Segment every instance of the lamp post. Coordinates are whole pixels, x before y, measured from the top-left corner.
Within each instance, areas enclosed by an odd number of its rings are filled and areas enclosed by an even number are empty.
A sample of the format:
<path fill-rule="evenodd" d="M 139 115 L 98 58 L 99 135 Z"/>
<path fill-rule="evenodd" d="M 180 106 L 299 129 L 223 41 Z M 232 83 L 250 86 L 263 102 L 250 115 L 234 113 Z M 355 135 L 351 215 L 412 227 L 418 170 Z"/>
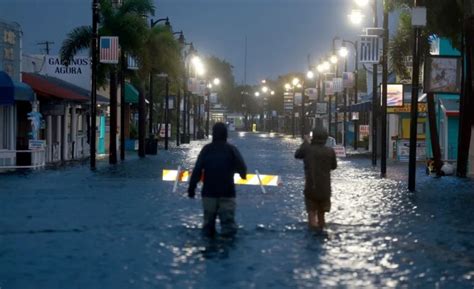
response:
<path fill-rule="evenodd" d="M 90 167 L 92 170 L 96 170 L 96 119 L 97 111 L 96 113 L 97 101 L 96 97 L 97 85 L 97 74 L 99 57 L 98 52 L 99 52 L 98 45 L 98 31 L 99 13 L 100 7 L 99 0 L 93 0 L 92 7 L 92 28 L 91 51 L 92 58 L 91 81 L 91 125 L 89 130 L 90 136 Z"/>
<path fill-rule="evenodd" d="M 152 139 L 153 137 L 153 112 L 154 108 L 153 89 L 153 71 L 150 71 L 149 78 L 149 125 L 148 130 L 149 138 Z M 152 28 L 161 22 L 165 22 L 165 26 L 169 28 L 171 27 L 168 16 L 165 18 L 158 19 L 156 20 L 150 19 L 150 28 Z"/>
<path fill-rule="evenodd" d="M 180 123 L 181 115 L 180 117 L 181 99 L 181 89 L 179 85 L 178 84 L 177 96 L 176 105 L 175 103 L 176 109 L 176 146 L 180 146 Z M 184 40 L 184 36 L 182 31 L 178 31 L 180 32 L 174 32 L 171 34 L 175 35 L 179 35 L 178 42 L 181 46 L 183 44 Z"/>
<path fill-rule="evenodd" d="M 206 134 L 209 138 L 210 128 L 210 113 L 211 115 L 210 108 L 210 104 L 211 88 L 212 90 L 213 86 L 216 86 L 220 85 L 220 79 L 218 78 L 214 78 L 213 81 L 208 83 L 207 88 L 208 88 L 206 108 L 207 112 L 206 123 Z"/>
<path fill-rule="evenodd" d="M 345 71 L 347 71 L 347 58 L 349 55 L 349 51 L 344 44 L 351 44 L 355 52 L 355 56 L 354 61 L 355 61 L 354 74 L 354 95 L 353 102 L 355 105 L 358 101 L 358 41 L 353 42 L 348 40 L 343 40 L 342 45 L 340 52 L 340 56 L 345 59 Z M 354 133 L 353 144 L 354 150 L 357 150 L 357 141 L 358 129 L 357 125 L 358 119 L 352 118 L 354 129 Z M 344 110 L 344 120 L 346 120 L 347 102 L 347 90 L 343 93 L 345 94 L 344 105 L 345 109 Z M 346 135 L 346 127 L 344 122 L 344 135 Z M 346 144 L 345 137 L 344 138 L 344 145 Z"/>
<path fill-rule="evenodd" d="M 373 84 L 372 91 L 373 96 L 372 101 L 372 144 L 372 165 L 376 167 L 377 161 L 377 123 L 379 106 L 377 94 L 377 78 L 378 66 L 375 62 L 372 67 Z M 372 11 L 373 15 L 373 26 L 376 27 L 378 26 L 377 1 L 378 0 L 371 0 Z M 369 0 L 355 0 L 355 2 L 358 6 L 363 7 L 369 5 Z M 361 15 L 361 20 L 363 17 Z"/>
<path fill-rule="evenodd" d="M 182 61 L 183 69 L 183 117 L 182 115 L 183 123 L 183 133 L 181 136 L 181 143 L 189 143 L 189 102 L 188 81 L 189 73 L 187 63 L 188 56 L 194 54 L 194 48 L 193 43 L 186 43 L 185 41 L 184 34 L 180 31 L 179 42 L 183 51 L 183 63 Z M 185 51 L 184 48 L 189 44 L 189 51 Z"/>
<path fill-rule="evenodd" d="M 290 83 L 285 84 L 285 88 L 287 91 L 292 90 L 293 95 L 292 118 L 292 137 L 295 138 L 296 136 L 296 124 L 295 113 L 296 115 L 295 108 L 295 104 L 296 88 L 301 88 L 302 86 L 299 79 L 294 77 L 290 85 Z"/>

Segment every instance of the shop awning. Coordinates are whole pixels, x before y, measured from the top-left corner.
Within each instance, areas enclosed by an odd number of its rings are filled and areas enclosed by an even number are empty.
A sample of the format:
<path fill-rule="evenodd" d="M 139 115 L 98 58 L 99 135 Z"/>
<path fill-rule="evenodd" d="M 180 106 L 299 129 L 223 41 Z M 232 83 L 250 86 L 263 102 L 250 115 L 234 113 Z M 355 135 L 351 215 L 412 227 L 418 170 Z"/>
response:
<path fill-rule="evenodd" d="M 441 107 L 444 113 L 449 117 L 454 117 L 459 116 L 459 109 L 460 101 L 455 99 L 442 99 L 440 100 L 441 104 Z"/>
<path fill-rule="evenodd" d="M 370 101 L 367 101 L 359 103 L 350 105 L 345 109 L 342 107 L 338 108 L 339 113 L 340 112 L 345 112 L 343 111 L 350 112 L 368 112 L 372 110 L 372 102 Z"/>
<path fill-rule="evenodd" d="M 14 81 L 14 89 L 15 93 L 14 97 L 16 101 L 34 101 L 35 99 L 34 92 L 32 88 L 28 85 L 24 83 Z"/>
<path fill-rule="evenodd" d="M 10 105 L 14 104 L 15 99 L 14 98 L 15 91 L 13 82 L 9 75 L 3 71 L 0 71 L 0 105 Z"/>
<path fill-rule="evenodd" d="M 39 97 L 50 99 L 59 99 L 75 101 L 84 102 L 88 101 L 89 98 L 87 94 L 82 94 L 72 90 L 66 87 L 60 83 L 54 81 L 52 77 L 45 76 L 33 73 L 23 73 L 23 81 L 32 87 Z"/>
<path fill-rule="evenodd" d="M 125 83 L 125 102 L 131 104 L 137 104 L 139 99 L 139 93 L 134 86 L 129 83 Z"/>
<path fill-rule="evenodd" d="M 78 102 L 88 102 L 90 99 L 90 91 L 63 80 L 48 76 L 34 73 L 23 73 L 23 82 L 31 86 L 38 96 L 38 97 L 49 100 L 66 100 Z M 101 95 L 97 94 L 97 103 L 109 103 L 109 99 Z"/>

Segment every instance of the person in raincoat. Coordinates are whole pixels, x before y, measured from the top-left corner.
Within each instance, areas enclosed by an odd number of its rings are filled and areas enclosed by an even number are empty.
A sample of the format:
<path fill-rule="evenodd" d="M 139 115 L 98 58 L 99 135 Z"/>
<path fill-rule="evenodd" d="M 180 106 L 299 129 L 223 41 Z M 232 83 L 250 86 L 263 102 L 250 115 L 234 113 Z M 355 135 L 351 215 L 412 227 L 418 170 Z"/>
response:
<path fill-rule="evenodd" d="M 213 237 L 216 233 L 216 218 L 219 217 L 221 228 L 221 234 L 225 236 L 231 236 L 235 234 L 237 230 L 237 226 L 235 221 L 236 193 L 234 182 L 234 174 L 238 172 L 241 178 L 246 179 L 247 167 L 240 153 L 236 147 L 227 142 L 227 129 L 224 123 L 217 123 L 213 126 L 212 133 L 212 142 L 204 146 L 199 154 L 189 182 L 188 195 L 191 199 L 195 197 L 195 190 L 198 182 L 203 178 L 202 197 L 202 202 L 204 214 L 203 227 L 203 233 L 208 236 Z"/>
<path fill-rule="evenodd" d="M 304 160 L 305 182 L 304 193 L 305 205 L 308 216 L 308 225 L 312 228 L 323 228 L 325 225 L 325 213 L 330 211 L 331 203 L 331 170 L 336 169 L 337 165 L 336 155 L 333 149 L 325 145 L 328 137 L 327 133 L 322 129 L 315 129 L 312 133 L 312 139 L 310 140 L 309 136 L 305 136 L 303 144 L 299 147 L 295 153 L 295 158 Z"/>

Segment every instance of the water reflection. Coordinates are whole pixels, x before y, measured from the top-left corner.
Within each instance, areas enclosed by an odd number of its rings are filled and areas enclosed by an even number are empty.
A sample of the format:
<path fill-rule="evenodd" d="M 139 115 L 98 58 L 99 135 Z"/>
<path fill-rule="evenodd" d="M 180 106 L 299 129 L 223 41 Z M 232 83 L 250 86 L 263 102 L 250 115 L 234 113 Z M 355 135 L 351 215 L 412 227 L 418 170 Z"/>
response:
<path fill-rule="evenodd" d="M 18 232 L 14 234 L 0 234 L 2 241 L 0 263 L 5 264 L 0 272 L 5 288 L 30 288 L 34 283 L 37 288 L 61 288 L 58 284 L 73 283 L 80 267 L 80 284 L 85 288 L 316 288 L 332 287 L 353 288 L 397 288 L 410 287 L 471 288 L 474 283 L 474 239 L 472 182 L 458 181 L 454 178 L 442 178 L 435 182 L 419 174 L 419 190 L 415 195 L 406 191 L 405 174 L 407 168 L 389 166 L 388 174 L 393 179 L 380 179 L 377 169 L 372 168 L 369 160 L 361 157 L 339 160 L 339 167 L 333 174 L 332 211 L 327 215 L 328 227 L 322 232 L 307 230 L 303 194 L 304 177 L 302 164 L 292 157 L 301 140 L 290 138 L 235 133 L 230 135 L 230 141 L 239 147 L 251 171 L 279 174 L 285 182 L 282 187 L 268 187 L 266 194 L 261 194 L 259 186 L 241 186 L 237 188 L 237 221 L 240 228 L 235 239 L 208 239 L 201 236 L 202 209 L 200 200 L 191 200 L 186 197 L 186 184 L 181 184 L 177 193 L 172 192 L 172 183 L 161 182 L 161 169 L 166 168 L 191 168 L 201 148 L 208 140 L 196 141 L 142 160 L 134 157 L 114 167 L 101 163 L 97 172 L 92 173 L 86 167 L 74 166 L 66 169 L 3 177 L 0 189 L 0 220 L 2 232 Z M 22 183 L 22 193 L 13 190 Z"/>

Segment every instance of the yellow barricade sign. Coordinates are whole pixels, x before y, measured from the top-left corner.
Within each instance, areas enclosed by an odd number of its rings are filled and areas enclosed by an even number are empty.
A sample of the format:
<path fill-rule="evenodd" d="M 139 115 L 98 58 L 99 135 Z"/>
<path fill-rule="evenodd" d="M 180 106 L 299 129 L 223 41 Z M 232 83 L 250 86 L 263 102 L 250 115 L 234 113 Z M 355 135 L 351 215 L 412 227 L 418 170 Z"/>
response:
<path fill-rule="evenodd" d="M 234 174 L 234 183 L 237 185 L 252 185 L 273 186 L 277 186 L 281 185 L 281 178 L 276 175 L 267 175 L 247 174 L 246 179 L 242 179 L 239 174 Z M 178 170 L 163 170 L 163 174 L 162 181 L 176 181 L 179 176 L 179 182 L 188 182 L 191 176 L 191 172 L 186 170 L 180 171 L 178 177 Z"/>

